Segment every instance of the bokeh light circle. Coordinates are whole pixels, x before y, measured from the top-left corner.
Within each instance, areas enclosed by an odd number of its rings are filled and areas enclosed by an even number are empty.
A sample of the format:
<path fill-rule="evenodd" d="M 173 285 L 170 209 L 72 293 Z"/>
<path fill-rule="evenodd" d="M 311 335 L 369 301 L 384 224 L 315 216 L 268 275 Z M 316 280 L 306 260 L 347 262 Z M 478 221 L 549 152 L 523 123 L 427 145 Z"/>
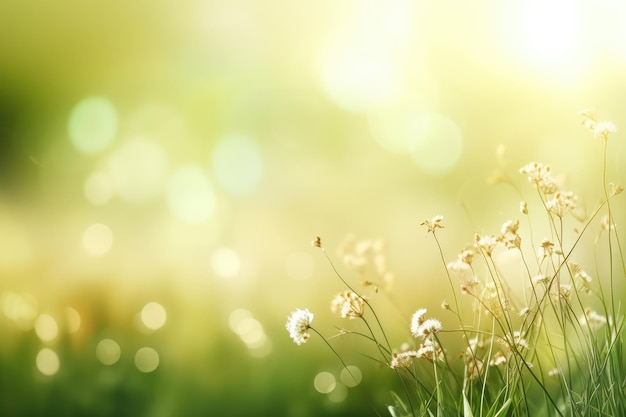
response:
<path fill-rule="evenodd" d="M 134 361 L 136 366 L 139 371 L 145 373 L 149 373 L 154 371 L 158 368 L 160 361 L 159 354 L 155 349 L 148 347 L 142 347 L 136 352 Z"/>
<path fill-rule="evenodd" d="M 105 365 L 112 365 L 118 362 L 121 356 L 121 349 L 118 343 L 111 339 L 107 339 L 100 340 L 96 347 L 96 356 L 101 363 Z"/>
<path fill-rule="evenodd" d="M 47 376 L 51 376 L 55 374 L 59 371 L 60 367 L 60 360 L 56 352 L 49 348 L 42 348 L 38 353 L 36 357 L 36 366 L 39 371 L 43 374 Z"/>
<path fill-rule="evenodd" d="M 214 212 L 216 201 L 213 189 L 206 174 L 200 167 L 193 165 L 184 165 L 179 168 L 171 175 L 168 185 L 168 192 L 167 196 L 170 209 L 175 216 L 180 220 L 186 223 L 193 224 L 199 224 L 208 220 Z"/>
<path fill-rule="evenodd" d="M 81 323 L 81 319 L 80 315 L 78 311 L 71 307 L 65 307 L 66 317 L 66 328 L 69 333 L 73 333 L 77 332 L 80 328 Z"/>
<path fill-rule="evenodd" d="M 58 325 L 56 320 L 51 316 L 47 314 L 40 314 L 35 321 L 35 332 L 41 341 L 45 343 L 51 343 L 57 338 L 58 334 Z"/>
<path fill-rule="evenodd" d="M 342 369 L 340 375 L 340 379 L 342 383 L 348 387 L 354 387 L 358 385 L 362 380 L 362 373 L 360 369 L 356 366 L 352 365 L 348 365 L 347 367 Z"/>
<path fill-rule="evenodd" d="M 345 385 L 341 383 L 337 383 L 334 389 L 329 393 L 328 394 L 328 399 L 332 402 L 336 403 L 340 403 L 342 402 L 347 398 L 348 394 L 348 389 Z"/>
<path fill-rule="evenodd" d="M 245 135 L 239 134 L 231 134 L 222 138 L 217 144 L 212 156 L 212 165 L 216 180 L 220 186 L 233 195 L 243 195 L 251 192 L 256 188 L 260 181 L 263 173 L 263 161 L 260 150 L 255 141 Z"/>
<path fill-rule="evenodd" d="M 337 382 L 335 376 L 331 373 L 326 371 L 322 371 L 317 374 L 314 378 L 314 382 L 313 383 L 316 390 L 321 393 L 326 394 L 330 393 L 336 388 Z"/>
<path fill-rule="evenodd" d="M 83 248 L 87 254 L 95 256 L 103 256 L 111 250 L 113 243 L 113 231 L 106 225 L 97 223 L 89 226 L 85 231 L 83 235 Z"/>
<path fill-rule="evenodd" d="M 77 103 L 71 112 L 68 124 L 68 131 L 71 142 L 78 151 L 85 154 L 94 154 L 102 151 L 108 147 L 114 139 L 117 132 L 118 120 L 117 112 L 110 100 L 104 97 L 88 97 Z"/>
<path fill-rule="evenodd" d="M 167 319 L 167 312 L 165 308 L 160 304 L 156 302 L 149 302 L 145 304 L 141 311 L 141 320 L 145 327 L 151 330 L 158 330 L 166 323 Z"/>
<path fill-rule="evenodd" d="M 240 272 L 241 266 L 241 260 L 239 254 L 234 250 L 227 248 L 219 248 L 211 255 L 211 266 L 216 275 L 222 278 L 231 278 L 235 276 Z"/>

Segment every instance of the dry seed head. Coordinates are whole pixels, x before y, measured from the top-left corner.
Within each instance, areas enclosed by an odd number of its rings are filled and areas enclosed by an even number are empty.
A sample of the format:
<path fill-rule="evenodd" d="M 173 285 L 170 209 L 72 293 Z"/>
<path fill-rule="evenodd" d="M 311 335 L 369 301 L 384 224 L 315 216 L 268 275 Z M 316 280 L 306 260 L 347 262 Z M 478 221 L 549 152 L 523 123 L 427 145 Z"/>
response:
<path fill-rule="evenodd" d="M 527 202 L 523 201 L 521 201 L 520 204 L 520 212 L 523 214 L 527 215 L 528 213 L 528 209 Z"/>
<path fill-rule="evenodd" d="M 496 237 L 492 235 L 488 235 L 482 236 L 478 234 L 475 234 L 475 239 L 476 245 L 480 250 L 484 252 L 486 256 L 490 257 L 497 243 Z"/>
<path fill-rule="evenodd" d="M 494 355 L 490 362 L 491 367 L 492 366 L 499 366 L 504 365 L 506 364 L 508 360 L 506 355 L 501 351 L 497 351 Z"/>
<path fill-rule="evenodd" d="M 427 235 L 428 233 L 432 233 L 434 234 L 436 229 L 440 228 L 444 228 L 445 227 L 441 224 L 443 220 L 443 216 L 441 215 L 436 215 L 438 216 L 434 216 L 431 220 L 427 220 L 423 221 L 420 225 L 426 226 L 427 230 Z"/>
<path fill-rule="evenodd" d="M 444 361 L 443 351 L 436 341 L 429 339 L 424 340 L 417 352 L 419 358 L 427 359 L 431 362 L 436 361 Z"/>
<path fill-rule="evenodd" d="M 596 329 L 598 328 L 607 322 L 607 318 L 590 309 L 588 307 L 585 311 L 585 315 L 581 317 L 579 321 L 581 325 L 589 324 L 592 329 Z"/>
<path fill-rule="evenodd" d="M 614 196 L 619 194 L 624 191 L 624 187 L 619 184 L 610 183 L 611 189 L 611 196 Z"/>
<path fill-rule="evenodd" d="M 604 140 L 608 140 L 609 135 L 617 132 L 615 125 L 610 122 L 605 121 L 601 122 L 597 122 L 593 128 L 593 133 L 595 138 L 600 138 Z"/>
<path fill-rule="evenodd" d="M 347 290 L 336 295 L 331 304 L 331 311 L 336 314 L 337 314 L 342 318 L 346 318 L 353 319 L 362 317 L 364 313 L 364 306 L 365 302 L 363 297 L 351 291 Z"/>
<path fill-rule="evenodd" d="M 390 368 L 394 369 L 399 368 L 408 368 L 411 366 L 413 359 L 419 356 L 417 351 L 413 350 L 409 350 L 401 353 L 393 353 L 392 358 L 390 365 Z"/>
<path fill-rule="evenodd" d="M 419 331 L 420 326 L 425 322 L 424 315 L 425 315 L 427 311 L 425 308 L 421 308 L 416 311 L 412 316 L 410 328 L 412 335 L 416 335 Z"/>
<path fill-rule="evenodd" d="M 467 362 L 467 375 L 470 380 L 473 380 L 478 378 L 482 373 L 484 366 L 483 362 L 479 359 L 474 357 Z"/>

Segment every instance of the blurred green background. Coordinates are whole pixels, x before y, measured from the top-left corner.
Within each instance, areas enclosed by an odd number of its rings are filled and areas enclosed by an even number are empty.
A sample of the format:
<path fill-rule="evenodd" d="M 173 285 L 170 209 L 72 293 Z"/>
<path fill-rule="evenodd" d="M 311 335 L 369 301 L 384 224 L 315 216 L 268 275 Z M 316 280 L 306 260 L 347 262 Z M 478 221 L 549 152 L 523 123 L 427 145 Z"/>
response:
<path fill-rule="evenodd" d="M 558 0 L 498 1 L 339 0 L 308 2 L 298 0 L 152 1 L 3 0 L 0 7 L 0 415 L 15 416 L 267 416 L 374 415 L 370 401 L 382 415 L 397 383 L 392 373 L 362 356 L 358 339 L 332 339 L 346 361 L 360 368 L 364 381 L 355 388 L 342 383 L 340 363 L 318 337 L 299 347 L 292 343 L 283 325 L 294 308 L 309 308 L 316 314 L 314 326 L 328 337 L 336 332 L 328 304 L 335 293 L 344 289 L 311 240 L 318 234 L 348 280 L 356 284 L 362 278 L 342 267 L 335 250 L 347 234 L 387 240 L 387 267 L 396 274 L 393 297 L 399 312 L 381 295 L 379 309 L 390 322 L 389 335 L 399 346 L 408 331 L 393 324 L 407 320 L 417 307 L 436 309 L 450 291 L 437 252 L 418 224 L 439 213 L 447 219 L 441 242 L 450 259 L 479 232 L 496 233 L 506 219 L 517 216 L 519 197 L 513 189 L 485 181 L 498 168 L 522 185 L 517 168 L 535 159 L 552 165 L 590 210 L 601 197 L 602 145 L 581 127 L 577 112 L 588 107 L 626 129 L 626 4 L 617 0 L 591 2 Z M 620 132 L 609 143 L 608 179 L 624 184 L 625 145 Z M 319 393 L 313 381 L 320 372 L 330 372 L 337 381 L 330 394 Z"/>

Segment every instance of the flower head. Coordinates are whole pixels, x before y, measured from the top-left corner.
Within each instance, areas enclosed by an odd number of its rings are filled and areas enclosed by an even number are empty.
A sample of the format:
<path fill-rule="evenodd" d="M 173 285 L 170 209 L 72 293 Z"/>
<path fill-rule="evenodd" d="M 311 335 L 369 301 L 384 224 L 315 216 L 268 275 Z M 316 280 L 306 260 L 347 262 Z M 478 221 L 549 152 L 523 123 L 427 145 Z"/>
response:
<path fill-rule="evenodd" d="M 436 229 L 440 228 L 444 228 L 444 226 L 440 223 L 444 220 L 442 215 L 437 215 L 430 220 L 426 220 L 421 223 L 421 225 L 426 226 L 427 230 L 427 233 L 432 233 L 434 234 Z"/>
<path fill-rule="evenodd" d="M 365 302 L 363 297 L 352 291 L 346 290 L 336 295 L 331 304 L 331 310 L 343 318 L 355 319 L 363 316 L 364 312 L 364 306 Z"/>
<path fill-rule="evenodd" d="M 306 343 L 310 336 L 308 331 L 311 327 L 310 324 L 315 316 L 307 309 L 296 309 L 289 317 L 286 324 L 286 328 L 289 332 L 290 336 L 297 345 L 301 345 L 302 343 Z"/>
<path fill-rule="evenodd" d="M 542 191 L 546 194 L 552 194 L 558 190 L 558 186 L 551 174 L 551 167 L 538 162 L 532 162 L 519 169 L 519 173 L 528 175 L 528 181 L 535 184 Z"/>
<path fill-rule="evenodd" d="M 401 368 L 409 368 L 414 358 L 418 357 L 418 352 L 414 350 L 410 350 L 400 353 L 394 353 L 391 361 L 390 366 L 392 369 Z"/>
<path fill-rule="evenodd" d="M 416 311 L 413 315 L 411 321 L 411 327 L 410 327 L 412 335 L 417 335 L 419 331 L 419 329 L 424 322 L 425 321 L 424 316 L 427 311 L 425 308 L 421 308 Z"/>

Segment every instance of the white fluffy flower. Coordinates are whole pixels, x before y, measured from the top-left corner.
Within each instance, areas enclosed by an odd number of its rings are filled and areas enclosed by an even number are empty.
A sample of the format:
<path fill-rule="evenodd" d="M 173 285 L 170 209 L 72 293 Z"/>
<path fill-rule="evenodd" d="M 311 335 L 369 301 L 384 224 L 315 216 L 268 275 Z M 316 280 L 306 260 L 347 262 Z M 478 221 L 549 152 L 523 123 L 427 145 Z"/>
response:
<path fill-rule="evenodd" d="M 286 328 L 289 332 L 290 336 L 297 345 L 301 345 L 302 343 L 306 343 L 310 336 L 308 332 L 310 328 L 310 324 L 315 316 L 307 309 L 296 309 L 289 317 L 286 324 Z"/>

